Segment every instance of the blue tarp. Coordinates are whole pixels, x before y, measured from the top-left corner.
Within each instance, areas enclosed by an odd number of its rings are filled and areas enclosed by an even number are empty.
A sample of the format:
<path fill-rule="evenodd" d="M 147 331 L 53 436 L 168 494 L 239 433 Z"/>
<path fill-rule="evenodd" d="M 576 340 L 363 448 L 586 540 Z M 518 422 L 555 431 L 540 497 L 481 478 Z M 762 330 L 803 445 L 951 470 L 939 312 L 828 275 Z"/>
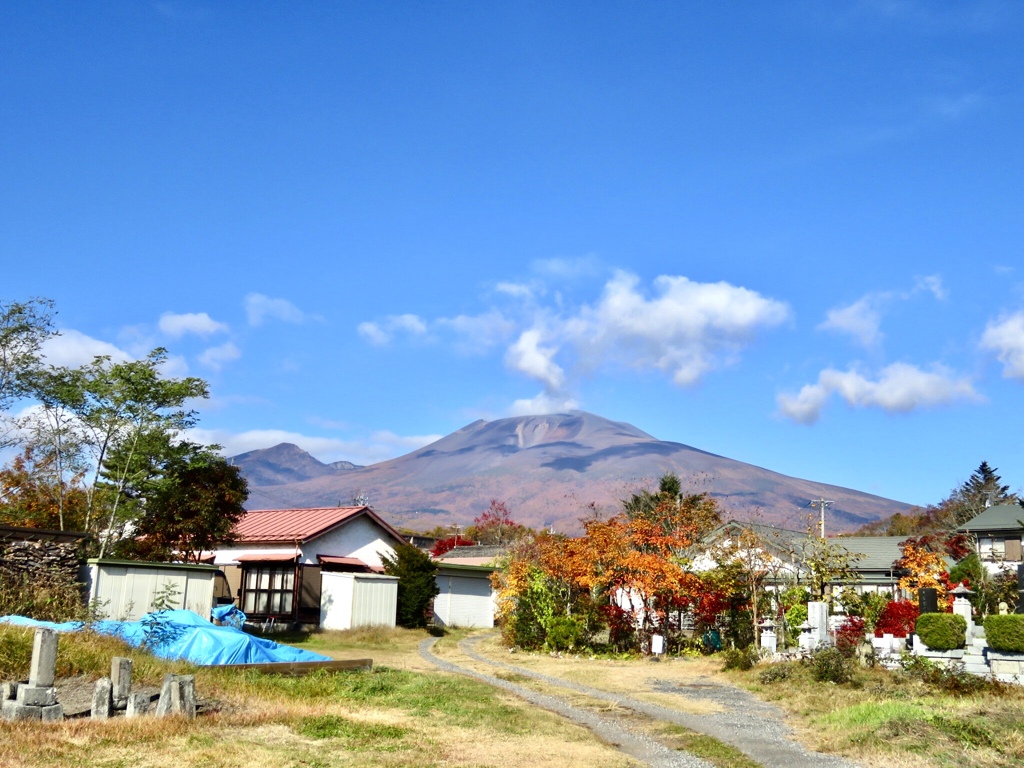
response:
<path fill-rule="evenodd" d="M 174 660 L 183 659 L 198 665 L 213 665 L 326 661 L 329 657 L 255 637 L 231 626 L 216 626 L 193 612 L 185 610 L 171 610 L 148 614 L 137 622 L 100 621 L 89 625 L 93 630 L 102 634 L 118 636 L 137 648 L 149 637 L 164 639 L 151 650 L 158 657 Z M 79 622 L 58 623 L 38 621 L 19 616 L 0 617 L 0 623 L 32 627 L 48 627 L 60 632 L 80 631 L 84 625 Z"/>

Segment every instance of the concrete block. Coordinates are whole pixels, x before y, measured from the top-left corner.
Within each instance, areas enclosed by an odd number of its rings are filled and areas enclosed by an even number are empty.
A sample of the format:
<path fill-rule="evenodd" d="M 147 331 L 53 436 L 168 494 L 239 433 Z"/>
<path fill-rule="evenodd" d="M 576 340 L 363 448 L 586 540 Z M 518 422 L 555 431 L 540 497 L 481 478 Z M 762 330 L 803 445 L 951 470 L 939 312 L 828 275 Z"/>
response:
<path fill-rule="evenodd" d="M 112 683 L 110 679 L 105 677 L 96 682 L 94 690 L 92 708 L 92 719 L 107 719 L 111 716 L 112 702 Z"/>
<path fill-rule="evenodd" d="M 64 720 L 64 714 L 62 704 L 56 703 L 51 705 L 40 707 L 41 719 L 44 722 L 58 722 Z"/>
<path fill-rule="evenodd" d="M 111 665 L 112 697 L 114 709 L 124 709 L 127 705 L 132 683 L 132 660 L 125 657 L 113 657 Z"/>
<path fill-rule="evenodd" d="M 5 720 L 9 721 L 30 720 L 40 720 L 43 707 L 30 706 L 19 704 L 15 701 L 8 700 L 3 702 L 0 708 L 0 717 Z"/>
<path fill-rule="evenodd" d="M 172 710 L 174 714 L 184 715 L 186 719 L 194 719 L 196 715 L 196 698 L 194 676 L 190 675 L 177 676 L 176 685 L 172 686 Z"/>
<path fill-rule="evenodd" d="M 129 695 L 126 708 L 126 717 L 134 717 L 146 715 L 149 711 L 151 700 L 150 696 L 144 693 L 136 692 Z"/>
<path fill-rule="evenodd" d="M 16 691 L 19 684 L 12 682 L 4 682 L 0 684 L 0 702 L 10 700 L 14 700 L 16 696 Z"/>
<path fill-rule="evenodd" d="M 162 684 L 155 714 L 159 717 L 165 716 L 172 713 L 172 689 L 177 687 L 177 676 L 172 674 L 165 674 Z"/>
<path fill-rule="evenodd" d="M 990 670 L 987 664 L 972 664 L 966 663 L 964 666 L 965 671 L 971 674 L 985 676 L 989 674 Z"/>
<path fill-rule="evenodd" d="M 20 704 L 28 706 L 53 706 L 56 702 L 56 692 L 54 687 L 34 687 L 30 685 L 19 685 L 16 694 L 16 701 Z"/>
<path fill-rule="evenodd" d="M 993 674 L 1000 675 L 1019 675 L 1024 674 L 1024 670 L 1020 661 L 1010 661 L 998 659 L 992 659 L 990 662 L 990 667 Z"/>
<path fill-rule="evenodd" d="M 54 685 L 58 640 L 56 631 L 46 628 L 37 628 L 34 635 L 33 648 L 30 670 L 29 685 L 35 687 L 49 687 Z"/>

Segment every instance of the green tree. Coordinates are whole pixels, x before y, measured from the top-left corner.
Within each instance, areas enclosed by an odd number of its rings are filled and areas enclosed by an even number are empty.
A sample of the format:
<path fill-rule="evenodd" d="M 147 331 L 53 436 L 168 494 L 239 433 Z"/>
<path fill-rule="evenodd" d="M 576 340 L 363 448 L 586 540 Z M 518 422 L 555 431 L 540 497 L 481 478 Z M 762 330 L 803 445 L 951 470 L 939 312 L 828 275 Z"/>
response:
<path fill-rule="evenodd" d="M 99 357 L 76 373 L 82 395 L 73 406 L 82 425 L 95 467 L 86 520 L 87 531 L 96 532 L 99 543 L 99 557 L 103 557 L 124 531 L 133 511 L 121 509 L 123 502 L 142 497 L 147 482 L 153 480 L 161 455 L 181 431 L 195 424 L 195 412 L 184 407 L 188 400 L 208 397 L 207 383 L 197 378 L 176 379 L 165 377 L 160 370 L 167 358 L 166 350 L 158 347 L 141 360 L 113 364 L 109 357 Z M 103 523 L 98 522 L 99 501 L 101 496 L 105 504 Z"/>
<path fill-rule="evenodd" d="M 200 562 L 202 553 L 233 541 L 232 529 L 245 513 L 244 504 L 248 495 L 247 484 L 239 469 L 206 448 L 188 442 L 173 446 L 173 454 L 162 468 L 162 474 L 147 497 L 140 516 L 135 520 L 133 535 L 122 542 L 119 553 L 129 557 L 150 560 L 180 559 L 186 562 Z"/>
<path fill-rule="evenodd" d="M 40 349 L 45 340 L 55 334 L 52 326 L 53 302 L 47 299 L 34 298 L 23 302 L 7 302 L 0 299 L 0 412 L 6 411 L 14 401 L 24 396 L 28 391 L 29 376 L 40 367 Z M 0 434 L 0 446 L 12 445 L 17 439 L 12 429 L 6 427 Z"/>
<path fill-rule="evenodd" d="M 843 546 L 841 540 L 825 539 L 812 535 L 806 541 L 799 556 L 802 569 L 807 573 L 813 595 L 820 600 L 826 599 L 827 589 L 833 582 L 847 580 L 855 576 L 855 566 L 863 556 L 858 553 L 852 553 Z"/>
<path fill-rule="evenodd" d="M 399 625 L 413 628 L 427 626 L 427 610 L 432 600 L 440 593 L 436 581 L 437 566 L 426 553 L 409 544 L 402 544 L 395 548 L 395 557 L 381 556 L 386 574 L 398 577 L 397 612 L 397 621 Z"/>

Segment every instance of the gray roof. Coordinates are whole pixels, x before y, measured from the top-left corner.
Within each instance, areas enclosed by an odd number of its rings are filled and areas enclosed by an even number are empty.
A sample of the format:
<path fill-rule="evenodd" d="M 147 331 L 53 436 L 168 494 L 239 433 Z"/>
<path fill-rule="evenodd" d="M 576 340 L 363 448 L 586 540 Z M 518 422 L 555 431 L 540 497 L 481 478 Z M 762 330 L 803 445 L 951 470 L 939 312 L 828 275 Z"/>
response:
<path fill-rule="evenodd" d="M 711 544 L 725 537 L 735 536 L 738 531 L 744 529 L 752 530 L 762 541 L 769 550 L 773 551 L 776 555 L 788 557 L 802 549 L 804 541 L 808 539 L 809 535 L 806 531 L 796 531 L 765 524 L 730 520 L 722 524 L 705 536 L 704 540 L 705 544 Z"/>
<path fill-rule="evenodd" d="M 437 557 L 438 563 L 451 558 L 488 557 L 495 558 L 503 555 L 509 550 L 509 545 L 460 545 Z"/>
<path fill-rule="evenodd" d="M 984 511 L 958 528 L 961 532 L 975 532 L 1009 530 L 1021 531 L 1022 526 L 1020 521 L 1024 519 L 1024 509 L 1018 504 L 1001 504 L 986 508 Z"/>
<path fill-rule="evenodd" d="M 861 559 L 852 567 L 858 571 L 889 571 L 893 566 L 893 562 L 902 556 L 902 550 L 899 544 L 909 538 L 908 536 L 887 536 L 885 537 L 838 537 L 830 540 L 843 547 L 852 554 L 862 554 Z"/>

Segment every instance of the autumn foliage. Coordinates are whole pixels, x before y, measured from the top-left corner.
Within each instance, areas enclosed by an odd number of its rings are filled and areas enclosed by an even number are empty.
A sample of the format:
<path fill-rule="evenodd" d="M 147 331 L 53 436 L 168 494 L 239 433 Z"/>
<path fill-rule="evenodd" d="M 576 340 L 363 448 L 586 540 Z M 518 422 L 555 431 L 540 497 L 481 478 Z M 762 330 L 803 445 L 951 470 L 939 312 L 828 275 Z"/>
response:
<path fill-rule="evenodd" d="M 671 637 L 677 628 L 679 611 L 695 608 L 704 614 L 720 609 L 725 597 L 705 589 L 700 578 L 687 570 L 689 551 L 719 518 L 715 501 L 703 493 L 686 496 L 663 493 L 644 498 L 645 503 L 604 520 L 594 516 L 584 522 L 584 536 L 575 538 L 543 533 L 514 547 L 503 572 L 496 575 L 499 614 L 507 642 L 518 645 L 540 645 L 555 617 L 569 617 L 578 622 L 584 638 L 601 628 L 608 628 L 611 643 L 622 648 L 646 648 L 650 635 L 656 632 Z"/>

